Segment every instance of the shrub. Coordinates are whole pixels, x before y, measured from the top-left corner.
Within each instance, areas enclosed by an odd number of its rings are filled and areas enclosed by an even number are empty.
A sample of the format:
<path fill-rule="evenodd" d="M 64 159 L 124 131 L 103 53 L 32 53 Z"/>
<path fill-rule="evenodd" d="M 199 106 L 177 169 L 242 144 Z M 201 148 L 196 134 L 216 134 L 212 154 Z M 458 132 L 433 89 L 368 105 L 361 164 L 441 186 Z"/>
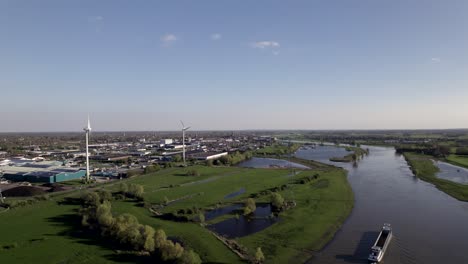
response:
<path fill-rule="evenodd" d="M 246 201 L 244 209 L 244 215 L 248 215 L 254 213 L 256 209 L 256 204 L 254 199 L 252 198 L 248 198 Z"/>
<path fill-rule="evenodd" d="M 265 259 L 265 257 L 262 251 L 261 247 L 258 247 L 255 254 L 255 263 L 263 263 Z"/>
<path fill-rule="evenodd" d="M 281 209 L 283 207 L 284 203 L 284 198 L 280 195 L 282 194 L 276 193 L 272 193 L 271 197 L 270 198 L 271 206 L 276 209 Z"/>
<path fill-rule="evenodd" d="M 190 170 L 185 174 L 188 176 L 200 176 L 200 174 L 197 170 L 193 169 L 191 170 Z"/>

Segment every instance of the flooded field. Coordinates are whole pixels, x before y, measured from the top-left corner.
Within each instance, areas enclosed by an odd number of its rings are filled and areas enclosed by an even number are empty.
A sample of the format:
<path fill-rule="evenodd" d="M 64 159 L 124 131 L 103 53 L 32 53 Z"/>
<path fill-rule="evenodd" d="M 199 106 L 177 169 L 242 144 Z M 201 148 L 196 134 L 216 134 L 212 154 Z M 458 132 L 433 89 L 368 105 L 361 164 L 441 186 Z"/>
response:
<path fill-rule="evenodd" d="M 449 163 L 438 161 L 434 161 L 434 164 L 438 167 L 440 171 L 436 174 L 437 177 L 464 184 L 468 184 L 468 169 L 461 167 L 453 165 Z"/>

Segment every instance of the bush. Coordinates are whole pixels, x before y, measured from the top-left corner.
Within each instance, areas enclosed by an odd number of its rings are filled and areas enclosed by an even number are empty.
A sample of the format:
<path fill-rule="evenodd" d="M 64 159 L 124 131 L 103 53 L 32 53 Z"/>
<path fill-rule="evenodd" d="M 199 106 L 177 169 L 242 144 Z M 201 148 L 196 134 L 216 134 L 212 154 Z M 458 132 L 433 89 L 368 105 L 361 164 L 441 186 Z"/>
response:
<path fill-rule="evenodd" d="M 193 169 L 191 170 L 190 170 L 185 174 L 188 176 L 200 176 L 200 174 L 197 170 Z"/>
<path fill-rule="evenodd" d="M 248 198 L 246 201 L 244 209 L 244 215 L 248 215 L 254 213 L 256 209 L 256 204 L 254 199 L 252 198 Z"/>
<path fill-rule="evenodd" d="M 265 259 L 264 255 L 262 251 L 261 247 L 258 247 L 255 254 L 255 263 L 263 263 Z"/>
<path fill-rule="evenodd" d="M 284 203 L 284 198 L 278 193 L 272 193 L 270 200 L 271 204 L 272 207 L 276 209 L 281 209 L 283 207 Z"/>
<path fill-rule="evenodd" d="M 177 263 L 182 264 L 198 264 L 202 263 L 202 262 L 199 256 L 192 250 L 185 250 L 182 255 L 181 257 L 177 262 Z"/>

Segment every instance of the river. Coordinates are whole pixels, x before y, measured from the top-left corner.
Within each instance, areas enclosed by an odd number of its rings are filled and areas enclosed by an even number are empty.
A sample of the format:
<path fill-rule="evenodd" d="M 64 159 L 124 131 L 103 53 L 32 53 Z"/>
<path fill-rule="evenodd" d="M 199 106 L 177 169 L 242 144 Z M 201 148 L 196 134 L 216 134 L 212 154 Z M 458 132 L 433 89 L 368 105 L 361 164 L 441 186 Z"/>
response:
<path fill-rule="evenodd" d="M 345 167 L 348 171 L 348 179 L 353 189 L 355 196 L 355 206 L 351 214 L 332 241 L 308 263 L 366 263 L 367 255 L 379 232 L 383 223 L 389 223 L 393 226 L 394 236 L 382 263 L 422 263 L 426 264 L 435 263 L 468 263 L 468 203 L 459 201 L 436 189 L 433 185 L 418 179 L 412 173 L 403 157 L 396 155 L 393 148 L 377 147 L 369 147 L 371 154 L 358 163 L 358 167 L 354 168 L 349 164 L 335 163 L 335 165 Z M 316 152 L 321 150 L 299 150 L 295 155 L 302 158 L 313 158 L 317 160 L 329 163 L 328 157 L 316 158 Z"/>

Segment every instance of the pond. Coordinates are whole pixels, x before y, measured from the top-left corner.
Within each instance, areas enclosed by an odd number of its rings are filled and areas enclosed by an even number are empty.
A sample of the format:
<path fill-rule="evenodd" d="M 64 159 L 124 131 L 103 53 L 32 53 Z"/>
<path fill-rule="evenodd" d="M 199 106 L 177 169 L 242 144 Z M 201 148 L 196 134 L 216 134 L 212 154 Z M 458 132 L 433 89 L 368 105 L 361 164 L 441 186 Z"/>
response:
<path fill-rule="evenodd" d="M 242 215 L 239 215 L 239 218 L 231 218 L 218 223 L 207 226 L 207 228 L 215 232 L 228 238 L 244 237 L 255 233 L 263 230 L 267 228 L 280 220 L 275 216 L 271 217 L 272 213 L 270 204 L 257 204 L 257 208 L 254 214 L 251 216 L 246 217 Z M 239 204 L 236 209 L 240 209 L 244 206 Z M 225 214 L 229 213 L 234 211 L 232 210 L 227 213 L 225 209 Z M 206 214 L 204 219 L 208 219 Z"/>
<path fill-rule="evenodd" d="M 439 178 L 440 178 L 464 184 L 468 184 L 468 169 L 461 167 L 453 165 L 449 163 L 438 161 L 433 161 L 435 165 L 439 168 L 440 171 L 435 175 Z"/>
<path fill-rule="evenodd" d="M 285 160 L 276 159 L 272 158 L 260 158 L 254 157 L 250 159 L 242 162 L 237 165 L 237 166 L 241 167 L 252 168 L 291 168 L 306 169 L 310 169 L 307 166 Z"/>

